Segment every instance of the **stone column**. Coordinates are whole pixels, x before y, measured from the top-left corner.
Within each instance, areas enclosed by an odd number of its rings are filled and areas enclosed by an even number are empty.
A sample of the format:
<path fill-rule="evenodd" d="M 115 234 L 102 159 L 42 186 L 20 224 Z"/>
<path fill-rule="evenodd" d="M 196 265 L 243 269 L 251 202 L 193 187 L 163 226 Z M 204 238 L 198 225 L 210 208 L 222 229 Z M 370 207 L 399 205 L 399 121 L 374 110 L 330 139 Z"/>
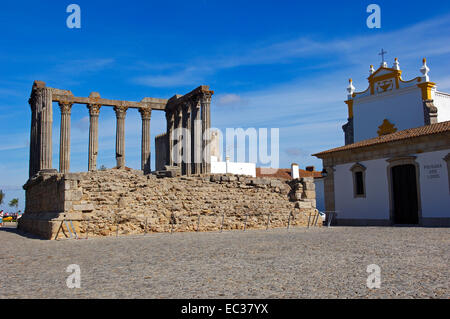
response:
<path fill-rule="evenodd" d="M 174 150 L 175 154 L 174 159 L 174 163 L 177 166 L 181 167 L 182 159 L 182 136 L 181 131 L 182 127 L 183 115 L 181 107 L 180 107 L 175 110 L 175 130 L 176 130 L 174 138 L 175 140 Z"/>
<path fill-rule="evenodd" d="M 181 153 L 180 151 L 181 156 L 180 157 L 181 175 L 186 175 L 187 168 L 186 167 L 186 162 L 187 162 L 185 157 L 186 155 L 186 142 L 185 129 L 187 124 L 186 121 L 186 117 L 187 113 L 186 112 L 186 106 L 187 105 L 183 104 L 180 106 L 181 116 L 181 127 L 179 137 L 180 149 Z"/>
<path fill-rule="evenodd" d="M 183 148 L 184 156 L 183 154 L 184 164 L 184 168 L 185 174 L 189 176 L 192 172 L 191 143 L 191 102 L 188 102 L 185 107 L 184 109 L 183 120 L 183 127 L 185 128 L 184 132 L 183 141 Z"/>
<path fill-rule="evenodd" d="M 66 102 L 59 102 L 59 106 L 61 111 L 60 136 L 60 140 L 59 173 L 66 173 L 70 171 L 70 139 L 71 117 L 71 113 L 72 103 Z"/>
<path fill-rule="evenodd" d="M 150 156 L 150 148 L 151 144 L 150 139 L 150 128 L 151 112 L 152 112 L 151 108 L 146 108 L 148 109 L 140 108 L 139 111 L 141 115 L 142 121 L 142 133 L 141 156 L 141 168 L 145 174 L 149 174 L 151 171 L 150 163 L 151 165 Z"/>
<path fill-rule="evenodd" d="M 41 156 L 43 156 L 41 149 L 42 141 L 42 137 L 41 133 L 43 132 L 42 125 L 42 112 L 44 101 L 48 101 L 48 95 L 50 95 L 50 106 L 52 102 L 51 99 L 51 92 L 47 92 L 47 98 L 44 98 L 44 91 L 46 87 L 45 83 L 41 81 L 34 81 L 31 94 L 29 101 L 32 113 L 31 125 L 30 140 L 30 164 L 29 166 L 30 170 L 29 175 L 31 177 L 40 171 L 42 167 L 41 166 L 42 160 Z"/>
<path fill-rule="evenodd" d="M 166 153 L 167 159 L 167 164 L 170 166 L 174 166 L 172 154 L 174 150 L 173 149 L 173 141 L 174 121 L 174 115 L 172 111 L 166 111 L 167 131 L 167 155 Z"/>
<path fill-rule="evenodd" d="M 201 174 L 202 158 L 202 122 L 200 116 L 201 116 L 200 107 L 201 105 L 198 100 L 195 100 L 192 105 L 192 135 L 191 133 L 192 139 L 192 153 L 193 162 L 194 174 Z"/>
<path fill-rule="evenodd" d="M 38 130 L 39 138 L 38 136 L 39 159 L 38 163 L 39 163 L 37 171 L 44 170 L 52 169 L 52 126 L 53 122 L 52 101 L 52 92 L 51 88 L 44 87 L 44 88 L 38 90 L 36 98 L 37 98 L 37 101 L 39 113 L 37 114 L 38 122 Z"/>
<path fill-rule="evenodd" d="M 36 150 L 37 144 L 37 125 L 36 106 L 35 102 L 33 98 L 29 98 L 29 102 L 31 110 L 31 123 L 30 134 L 29 167 L 29 177 L 31 178 L 36 172 L 36 161 L 38 153 L 37 148 Z"/>
<path fill-rule="evenodd" d="M 88 163 L 88 170 L 93 171 L 97 170 L 98 143 L 98 122 L 101 105 L 94 104 L 90 104 L 86 106 L 88 107 L 90 117 L 89 136 L 89 140 Z"/>
<path fill-rule="evenodd" d="M 116 113 L 116 158 L 117 168 L 125 168 L 125 119 L 126 115 L 127 107 L 119 106 L 115 106 L 114 109 Z"/>
<path fill-rule="evenodd" d="M 211 165 L 210 160 L 211 155 L 210 150 L 210 129 L 211 125 L 210 118 L 210 113 L 211 93 L 209 92 L 202 93 L 201 102 L 202 129 L 202 152 L 203 156 L 202 169 L 202 173 L 211 173 Z"/>

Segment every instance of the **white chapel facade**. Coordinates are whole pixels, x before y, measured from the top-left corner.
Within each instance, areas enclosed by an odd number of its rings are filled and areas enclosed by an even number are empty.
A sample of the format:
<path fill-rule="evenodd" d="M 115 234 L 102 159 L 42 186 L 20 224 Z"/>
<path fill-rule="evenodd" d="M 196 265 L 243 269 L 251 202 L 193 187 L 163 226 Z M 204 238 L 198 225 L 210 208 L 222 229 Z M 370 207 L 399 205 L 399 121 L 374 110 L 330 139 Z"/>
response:
<path fill-rule="evenodd" d="M 450 94 L 437 91 L 436 83 L 431 82 L 429 75 L 430 70 L 425 59 L 423 59 L 423 65 L 420 70 L 422 75 L 407 81 L 403 80 L 399 62 L 396 58 L 393 65 L 390 69 L 385 61 L 377 71 L 370 66 L 369 86 L 364 92 L 356 92 L 351 79 L 348 89 L 348 98 L 345 102 L 348 106 L 348 123 L 343 127 L 347 144 L 357 142 L 397 131 L 450 120 Z"/>
<path fill-rule="evenodd" d="M 450 226 L 450 94 L 437 91 L 436 84 L 430 81 L 428 66 L 424 58 L 420 76 L 408 81 L 403 80 L 398 60 L 396 58 L 394 64 L 390 69 L 384 61 L 379 69 L 370 68 L 369 87 L 365 92 L 356 92 L 351 79 L 348 89 L 348 123 L 343 127 L 345 135 L 345 146 L 325 151 L 315 155 L 323 160 L 324 174 L 325 207 L 327 211 L 336 212 L 334 225 L 377 226 L 386 226 L 399 224 L 429 226 Z"/>

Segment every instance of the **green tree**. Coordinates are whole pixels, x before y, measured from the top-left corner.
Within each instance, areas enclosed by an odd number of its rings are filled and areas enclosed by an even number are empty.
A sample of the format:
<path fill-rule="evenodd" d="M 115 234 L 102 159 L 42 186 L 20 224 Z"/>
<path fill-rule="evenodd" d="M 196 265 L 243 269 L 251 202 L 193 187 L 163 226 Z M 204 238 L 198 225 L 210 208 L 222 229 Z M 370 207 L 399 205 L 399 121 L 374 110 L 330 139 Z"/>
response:
<path fill-rule="evenodd" d="M 17 198 L 12 199 L 9 203 L 9 206 L 13 208 L 16 208 L 17 210 L 19 203 L 19 199 Z"/>
<path fill-rule="evenodd" d="M 5 193 L 1 190 L 0 191 L 0 205 L 2 205 L 5 197 Z"/>

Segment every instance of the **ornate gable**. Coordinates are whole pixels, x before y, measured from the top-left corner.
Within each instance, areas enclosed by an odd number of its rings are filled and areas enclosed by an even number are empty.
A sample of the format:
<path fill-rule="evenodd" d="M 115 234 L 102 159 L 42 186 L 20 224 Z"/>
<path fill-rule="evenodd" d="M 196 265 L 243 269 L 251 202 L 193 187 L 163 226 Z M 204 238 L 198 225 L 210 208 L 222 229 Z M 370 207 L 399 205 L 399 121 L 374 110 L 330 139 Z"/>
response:
<path fill-rule="evenodd" d="M 368 77 L 369 87 L 365 91 L 357 92 L 353 89 L 349 96 L 349 100 L 356 99 L 368 96 L 378 95 L 397 90 L 409 87 L 418 87 L 422 89 L 423 93 L 423 99 L 426 100 L 430 98 L 431 94 L 431 90 L 435 87 L 435 83 L 430 82 L 428 74 L 429 70 L 426 64 L 426 59 L 423 60 L 423 65 L 420 71 L 423 75 L 408 81 L 402 80 L 402 73 L 398 59 L 395 59 L 394 66 L 390 69 L 384 61 L 376 71 L 371 64 L 370 71 L 370 76 Z"/>
<path fill-rule="evenodd" d="M 401 78 L 402 71 L 390 68 L 381 67 L 368 78 L 369 82 L 370 90 L 371 95 L 383 93 L 394 90 L 395 89 L 399 89 L 399 85 Z"/>

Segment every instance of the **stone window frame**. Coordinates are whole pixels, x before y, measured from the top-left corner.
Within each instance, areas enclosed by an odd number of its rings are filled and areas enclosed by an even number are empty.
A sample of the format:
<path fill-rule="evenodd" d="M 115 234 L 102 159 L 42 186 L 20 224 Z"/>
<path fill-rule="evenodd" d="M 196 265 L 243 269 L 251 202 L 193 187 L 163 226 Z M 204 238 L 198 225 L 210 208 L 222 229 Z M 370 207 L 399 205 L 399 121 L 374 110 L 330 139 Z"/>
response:
<path fill-rule="evenodd" d="M 447 163 L 447 171 L 449 186 L 449 196 L 450 194 L 450 153 L 448 154 L 447 155 L 447 156 L 442 159 Z"/>
<path fill-rule="evenodd" d="M 352 173 L 353 189 L 353 194 L 354 198 L 366 198 L 367 194 L 366 181 L 366 172 L 367 168 L 363 165 L 359 163 L 355 163 L 350 169 Z M 357 190 L 356 175 L 357 172 L 361 172 L 362 174 L 363 192 L 364 190 L 363 194 L 357 194 Z"/>
<path fill-rule="evenodd" d="M 401 156 L 395 157 L 386 160 L 389 164 L 387 167 L 387 174 L 389 198 L 389 217 L 393 226 L 394 224 L 394 199 L 393 195 L 392 172 L 392 168 L 398 166 L 407 165 L 411 165 L 415 166 L 416 170 L 416 184 L 418 200 L 418 209 L 419 225 L 423 225 L 422 210 L 421 196 L 420 171 L 420 165 L 417 161 L 417 156 Z"/>

